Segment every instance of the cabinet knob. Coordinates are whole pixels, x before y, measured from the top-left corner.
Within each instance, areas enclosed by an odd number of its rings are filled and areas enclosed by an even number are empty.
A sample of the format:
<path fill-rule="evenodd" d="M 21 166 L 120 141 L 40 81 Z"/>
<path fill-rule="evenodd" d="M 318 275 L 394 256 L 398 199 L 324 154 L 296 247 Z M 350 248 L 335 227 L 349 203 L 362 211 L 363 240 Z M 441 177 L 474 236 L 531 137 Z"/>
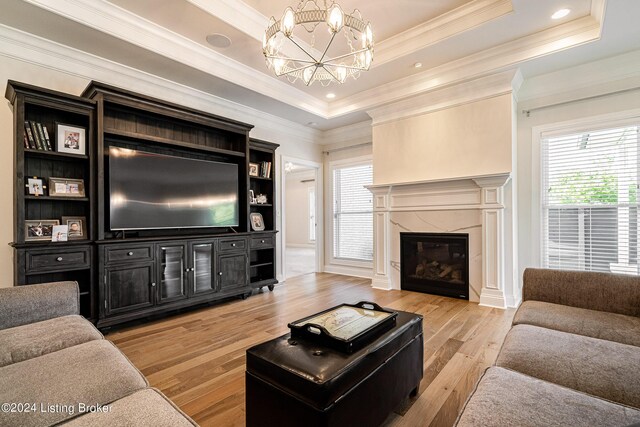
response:
<path fill-rule="evenodd" d="M 133 256 L 134 253 L 131 251 L 126 254 L 129 256 Z"/>
<path fill-rule="evenodd" d="M 261 243 L 265 243 L 265 240 L 263 239 L 262 238 Z"/>
<path fill-rule="evenodd" d="M 218 273 L 220 277 L 221 276 L 224 274 L 221 272 Z"/>
<path fill-rule="evenodd" d="M 152 287 L 155 287 L 156 285 L 155 281 L 154 283 L 153 281 L 151 284 Z"/>
<path fill-rule="evenodd" d="M 56 261 L 59 262 L 63 261 L 63 258 L 59 256 L 59 257 L 56 258 Z"/>
<path fill-rule="evenodd" d="M 231 247 L 232 245 L 232 247 L 236 247 L 236 243 L 232 243 Z"/>

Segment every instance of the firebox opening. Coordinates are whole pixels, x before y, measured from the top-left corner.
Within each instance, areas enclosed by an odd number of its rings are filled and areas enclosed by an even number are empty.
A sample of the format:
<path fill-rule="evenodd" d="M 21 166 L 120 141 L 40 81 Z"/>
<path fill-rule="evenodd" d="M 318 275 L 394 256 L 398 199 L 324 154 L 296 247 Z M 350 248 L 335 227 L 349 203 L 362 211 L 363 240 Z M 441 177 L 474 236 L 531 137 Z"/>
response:
<path fill-rule="evenodd" d="M 454 233 L 401 233 L 401 285 L 402 289 L 465 299 L 469 299 L 469 281 L 468 234 Z"/>

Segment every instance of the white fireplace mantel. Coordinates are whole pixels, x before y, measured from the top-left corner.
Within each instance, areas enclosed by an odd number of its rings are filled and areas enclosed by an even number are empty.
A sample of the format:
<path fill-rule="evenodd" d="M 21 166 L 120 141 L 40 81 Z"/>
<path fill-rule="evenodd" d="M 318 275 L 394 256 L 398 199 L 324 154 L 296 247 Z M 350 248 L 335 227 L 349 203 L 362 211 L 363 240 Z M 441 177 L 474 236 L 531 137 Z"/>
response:
<path fill-rule="evenodd" d="M 479 298 L 480 304 L 493 307 L 506 308 L 505 283 L 506 278 L 504 256 L 505 239 L 504 200 L 504 187 L 511 178 L 510 172 L 498 174 L 404 183 L 377 184 L 366 187 L 373 193 L 374 219 L 374 274 L 372 286 L 378 289 L 399 289 L 399 283 L 391 280 L 392 263 L 390 257 L 392 237 L 391 233 L 392 227 L 391 214 L 402 212 L 453 211 L 476 210 L 482 213 L 482 245 L 481 254 L 482 262 L 481 287 Z"/>

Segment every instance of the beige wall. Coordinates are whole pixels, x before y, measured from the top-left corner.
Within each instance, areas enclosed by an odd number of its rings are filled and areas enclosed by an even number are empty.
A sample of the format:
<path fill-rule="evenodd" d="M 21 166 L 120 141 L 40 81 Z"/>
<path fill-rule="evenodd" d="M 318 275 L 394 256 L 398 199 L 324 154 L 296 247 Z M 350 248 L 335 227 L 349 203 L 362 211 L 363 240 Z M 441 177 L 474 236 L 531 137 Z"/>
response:
<path fill-rule="evenodd" d="M 282 155 L 294 156 L 298 158 L 318 162 L 322 161 L 322 145 L 300 142 L 300 132 L 307 132 L 298 126 L 295 131 L 274 125 L 263 115 L 254 117 L 251 113 L 240 112 L 236 109 L 227 111 L 219 105 L 210 104 L 201 99 L 195 99 L 180 93 L 158 89 L 154 92 L 146 91 L 149 95 L 198 109 L 256 125 L 250 136 L 279 143 L 278 161 Z M 0 56 L 0 87 L 5 89 L 8 79 L 15 80 L 72 94 L 80 94 L 92 79 L 123 87 L 117 76 L 102 69 L 94 69 L 95 75 L 77 75 L 80 71 L 72 63 L 66 64 L 61 61 L 52 65 L 55 69 L 43 67 L 4 56 Z M 13 285 L 13 249 L 7 244 L 13 241 L 13 121 L 12 110 L 6 99 L 0 106 L 0 267 L 0 287 L 8 287 Z M 306 140 L 320 139 L 319 132 L 310 128 Z M 124 89 L 136 90 L 136 83 L 131 83 Z M 277 229 L 282 229 L 280 217 L 277 218 Z M 281 253 L 277 253 L 278 258 L 281 259 Z M 150 85 L 140 85 L 146 88 Z M 70 70 L 69 72 L 57 70 Z"/>
<path fill-rule="evenodd" d="M 510 94 L 503 95 L 422 115 L 380 124 L 373 127 L 373 143 L 374 184 L 385 184 L 431 180 L 512 172 L 512 99 Z"/>
<path fill-rule="evenodd" d="M 301 245 L 313 247 L 315 244 L 309 241 L 309 189 L 316 187 L 314 170 L 288 174 L 286 180 L 286 198 L 285 196 L 286 222 L 285 226 L 286 232 L 286 244 L 289 245 L 301 246 Z"/>

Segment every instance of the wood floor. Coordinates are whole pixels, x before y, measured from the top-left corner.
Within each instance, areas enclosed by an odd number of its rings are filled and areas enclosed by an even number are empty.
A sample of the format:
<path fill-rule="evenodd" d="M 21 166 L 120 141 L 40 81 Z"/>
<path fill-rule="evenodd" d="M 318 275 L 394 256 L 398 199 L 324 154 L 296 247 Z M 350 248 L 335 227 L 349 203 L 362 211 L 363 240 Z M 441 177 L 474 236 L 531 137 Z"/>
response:
<path fill-rule="evenodd" d="M 147 377 L 151 385 L 161 390 L 201 426 L 244 426 L 244 393 L 245 350 L 253 345 L 287 333 L 287 323 L 344 302 L 374 301 L 383 306 L 424 315 L 424 377 L 417 397 L 409 401 L 388 418 L 384 426 L 450 426 L 483 370 L 493 364 L 515 311 L 486 308 L 465 301 L 406 291 L 379 291 L 371 288 L 369 280 L 322 273 L 306 275 L 291 279 L 271 292 L 266 290 L 243 301 L 238 300 L 115 331 L 107 335 Z"/>

